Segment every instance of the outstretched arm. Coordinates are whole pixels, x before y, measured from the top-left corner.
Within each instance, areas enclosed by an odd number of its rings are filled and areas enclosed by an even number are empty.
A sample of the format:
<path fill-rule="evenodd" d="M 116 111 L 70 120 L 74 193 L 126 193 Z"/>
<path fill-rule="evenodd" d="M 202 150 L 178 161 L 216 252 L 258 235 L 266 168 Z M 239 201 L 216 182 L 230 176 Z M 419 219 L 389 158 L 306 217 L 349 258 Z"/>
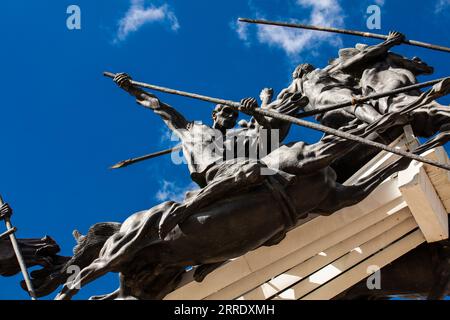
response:
<path fill-rule="evenodd" d="M 366 64 L 371 63 L 386 55 L 391 48 L 397 45 L 402 44 L 405 39 L 404 35 L 398 32 L 390 32 L 388 39 L 382 43 L 374 46 L 370 46 L 366 48 L 359 53 L 345 61 L 342 61 L 336 65 L 331 67 L 329 71 L 330 72 L 342 71 L 346 73 L 354 73 L 360 70 L 365 70 Z"/>
<path fill-rule="evenodd" d="M 117 74 L 114 80 L 120 87 L 132 95 L 136 97 L 136 101 L 143 106 L 147 108 L 151 109 L 158 115 L 159 115 L 166 124 L 172 131 L 176 131 L 180 129 L 187 129 L 188 127 L 189 121 L 186 120 L 183 115 L 170 106 L 164 103 L 160 102 L 157 97 L 131 84 L 131 77 L 126 74 L 122 73 L 121 74 Z"/>
<path fill-rule="evenodd" d="M 258 103 L 256 99 L 252 98 L 241 99 L 241 110 L 244 111 L 251 111 L 258 108 Z M 252 114 L 253 117 L 260 126 L 265 129 L 271 129 L 271 127 L 268 119 L 265 117 L 259 114 L 254 113 L 256 114 Z"/>

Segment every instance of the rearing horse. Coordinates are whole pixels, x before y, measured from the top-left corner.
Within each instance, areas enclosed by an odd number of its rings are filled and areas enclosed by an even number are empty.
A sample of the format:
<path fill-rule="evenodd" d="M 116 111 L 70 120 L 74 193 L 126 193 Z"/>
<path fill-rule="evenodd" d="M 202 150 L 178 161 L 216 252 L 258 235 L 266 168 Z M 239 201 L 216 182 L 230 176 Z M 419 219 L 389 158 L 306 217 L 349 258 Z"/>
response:
<path fill-rule="evenodd" d="M 177 203 L 167 202 L 146 211 L 136 213 L 125 221 L 119 230 L 106 241 L 97 259 L 81 271 L 73 281 L 65 285 L 56 299 L 69 299 L 78 292 L 81 287 L 109 272 L 119 272 L 121 276 L 121 289 L 109 297 L 118 298 L 132 297 L 142 299 L 161 299 L 176 287 L 177 281 L 187 266 L 198 265 L 214 267 L 228 260 L 242 255 L 259 247 L 278 243 L 294 225 L 286 223 L 286 211 L 293 213 L 296 220 L 303 218 L 310 213 L 329 215 L 345 207 L 356 204 L 364 199 L 382 182 L 393 174 L 406 168 L 411 160 L 403 158 L 388 167 L 378 171 L 350 186 L 346 186 L 336 182 L 336 175 L 330 164 L 355 148 L 355 143 L 334 137 L 327 137 L 314 145 L 306 145 L 300 142 L 281 147 L 260 162 L 269 168 L 273 165 L 283 171 L 295 175 L 294 181 L 281 190 L 281 196 L 263 184 L 250 188 L 247 192 L 226 197 L 198 209 L 172 228 L 164 238 L 159 237 L 159 225 L 165 211 Z M 449 141 L 449 134 L 443 133 L 415 150 L 418 154 Z M 353 133 L 359 132 L 364 129 L 356 128 Z"/>

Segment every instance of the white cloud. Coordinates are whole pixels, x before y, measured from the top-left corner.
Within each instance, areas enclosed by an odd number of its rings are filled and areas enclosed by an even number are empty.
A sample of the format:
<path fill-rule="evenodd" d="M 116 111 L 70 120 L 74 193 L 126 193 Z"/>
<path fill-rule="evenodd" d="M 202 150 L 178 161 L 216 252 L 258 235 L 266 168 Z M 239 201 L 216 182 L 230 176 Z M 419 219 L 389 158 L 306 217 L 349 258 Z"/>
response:
<path fill-rule="evenodd" d="M 195 183 L 191 183 L 184 187 L 179 187 L 176 183 L 165 180 L 162 180 L 160 183 L 161 187 L 155 196 L 157 200 L 162 201 L 172 200 L 173 201 L 179 202 L 183 201 L 185 196 L 186 192 L 191 191 L 198 189 L 198 187 Z"/>
<path fill-rule="evenodd" d="M 263 25 L 257 25 L 257 38 L 260 43 L 283 49 L 289 56 L 295 56 L 307 50 L 314 50 L 324 43 L 328 43 L 336 47 L 342 44 L 340 37 L 335 34 L 306 30 Z M 310 9 L 310 16 L 305 21 L 292 20 L 289 22 L 307 24 L 319 26 L 327 26 L 340 27 L 344 26 L 344 20 L 343 11 L 338 0 L 296 0 L 296 4 L 300 6 L 304 9 Z M 248 41 L 249 37 L 247 30 L 237 26 L 236 31 L 241 40 Z M 256 15 L 262 19 L 264 15 L 260 13 Z"/>
<path fill-rule="evenodd" d="M 439 13 L 443 11 L 448 7 L 450 7 L 450 0 L 438 0 L 435 7 L 435 12 L 438 13 Z"/>
<path fill-rule="evenodd" d="M 180 139 L 178 135 L 177 135 L 171 130 L 166 126 L 165 125 L 160 128 L 160 145 L 168 147 L 174 146 L 180 144 Z"/>
<path fill-rule="evenodd" d="M 131 5 L 124 17 L 119 22 L 119 27 L 117 32 L 116 41 L 122 41 L 126 39 L 130 33 L 135 32 L 146 24 L 154 22 L 168 23 L 173 31 L 177 31 L 180 26 L 177 17 L 167 4 L 157 7 L 151 4 L 149 7 L 145 7 L 145 0 L 131 0 Z"/>
<path fill-rule="evenodd" d="M 232 21 L 230 25 L 236 32 L 240 40 L 245 41 L 243 42 L 248 42 L 249 38 L 249 25 L 245 23 L 241 23 L 233 21 Z"/>

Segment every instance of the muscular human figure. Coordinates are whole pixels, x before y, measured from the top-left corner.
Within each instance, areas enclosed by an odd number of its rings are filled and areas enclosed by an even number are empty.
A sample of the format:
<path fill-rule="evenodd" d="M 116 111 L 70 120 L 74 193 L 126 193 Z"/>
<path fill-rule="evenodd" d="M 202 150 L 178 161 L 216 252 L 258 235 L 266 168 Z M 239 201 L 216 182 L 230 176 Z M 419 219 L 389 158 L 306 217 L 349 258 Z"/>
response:
<path fill-rule="evenodd" d="M 138 102 L 158 113 L 174 132 L 181 131 L 182 140 L 188 147 L 183 151 L 192 162 L 191 171 L 202 174 L 205 186 L 192 197 L 188 197 L 181 203 L 169 201 L 135 214 L 122 224 L 119 231 L 113 234 L 105 243 L 98 258 L 80 272 L 72 283 L 65 285 L 58 299 L 67 299 L 77 292 L 81 286 L 111 271 L 121 273 L 121 288 L 110 297 L 138 297 L 144 299 L 160 299 L 175 287 L 186 266 L 201 265 L 209 271 L 224 261 L 242 255 L 263 245 L 272 245 L 278 243 L 288 231 L 295 227 L 297 221 L 311 212 L 328 215 L 344 207 L 358 203 L 374 190 L 379 184 L 393 173 L 405 168 L 411 160 L 403 159 L 348 186 L 336 182 L 336 175 L 330 164 L 354 149 L 355 144 L 351 141 L 331 136 L 324 137 L 318 144 L 308 145 L 300 141 L 279 148 L 260 160 L 252 161 L 244 157 L 227 161 L 214 161 L 211 165 L 194 163 L 202 154 L 195 154 L 195 145 L 191 140 L 188 122 L 180 114 L 151 95 L 129 86 L 129 77 L 123 75 L 116 78 L 118 84 L 137 98 Z M 207 137 L 214 137 L 208 132 L 231 126 L 236 117 L 232 116 L 220 118 L 215 114 L 214 127 L 198 127 Z M 349 132 L 367 138 L 366 124 L 354 124 L 352 128 L 348 128 Z M 278 168 L 273 176 L 262 177 L 259 170 L 263 168 Z M 418 153 L 427 150 L 430 144 L 420 146 Z M 206 159 L 217 159 L 208 152 Z M 196 170 L 204 166 L 206 170 Z"/>
<path fill-rule="evenodd" d="M 279 167 L 296 176 L 291 183 L 275 192 L 271 189 L 276 185 L 254 185 L 251 181 L 252 177 L 244 178 L 250 183 L 250 187 L 237 193 L 220 193 L 216 201 L 197 208 L 171 229 L 164 238 L 159 237 L 154 228 L 163 218 L 164 213 L 174 206 L 182 206 L 182 204 L 167 202 L 133 215 L 122 224 L 120 231 L 111 236 L 105 243 L 98 258 L 80 272 L 74 280 L 64 286 L 57 299 L 70 299 L 81 287 L 109 272 L 121 272 L 121 288 L 112 295 L 104 298 L 117 298 L 132 297 L 142 299 L 161 299 L 175 288 L 186 267 L 194 265 L 215 266 L 224 261 L 235 258 L 264 245 L 272 245 L 296 225 L 297 221 L 312 212 L 328 215 L 344 207 L 356 204 L 372 192 L 378 185 L 392 174 L 407 167 L 411 161 L 404 158 L 348 186 L 336 183 L 336 175 L 329 165 L 348 151 L 354 149 L 355 143 L 328 135 L 317 144 L 309 145 L 299 142 L 281 147 L 262 160 L 268 167 L 275 162 Z M 450 135 L 444 135 L 419 147 L 415 152 L 420 154 L 430 148 L 448 141 Z M 350 131 L 355 134 L 365 133 L 364 127 L 356 127 Z M 280 153 L 277 158 L 274 153 Z"/>
<path fill-rule="evenodd" d="M 259 161 L 250 161 L 244 157 L 230 162 L 215 162 L 204 171 L 195 171 L 204 174 L 205 187 L 197 193 L 194 200 L 187 198 L 183 203 L 167 202 L 133 215 L 122 224 L 120 230 L 107 240 L 98 258 L 80 272 L 73 282 L 65 285 L 58 299 L 68 299 L 87 283 L 109 272 L 121 272 L 121 288 L 113 297 L 133 296 L 145 299 L 159 299 L 173 289 L 186 266 L 193 265 L 213 266 L 264 245 L 272 245 L 296 225 L 297 221 L 312 211 L 326 215 L 361 201 L 385 179 L 393 173 L 405 168 L 411 160 L 403 159 L 360 180 L 353 185 L 347 186 L 336 182 L 336 175 L 330 164 L 355 148 L 354 142 L 331 136 L 327 136 L 314 146 L 298 142 L 281 147 Z M 129 87 L 129 76 L 119 76 L 116 80 L 120 86 L 138 98 L 138 102 L 160 114 L 164 121 L 170 125 L 174 116 L 181 125 L 173 126 L 174 132 L 181 130 L 188 145 L 191 133 L 183 132 L 189 129 L 183 117 L 151 95 Z M 259 168 L 264 167 L 278 167 L 286 174 L 274 175 L 275 179 L 261 178 Z M 349 132 L 366 137 L 365 125 L 359 126 L 355 123 Z M 220 129 L 226 121 L 214 120 L 221 126 L 204 128 L 207 133 L 209 129 Z M 186 152 L 193 162 L 198 155 L 188 153 L 194 147 L 192 143 Z M 428 149 L 430 143 L 419 147 L 415 152 L 420 153 Z M 287 179 L 285 185 L 279 177 Z"/>
<path fill-rule="evenodd" d="M 132 95 L 136 97 L 136 101 L 143 106 L 154 111 L 155 114 L 159 115 L 171 131 L 177 135 L 181 141 L 183 149 L 183 153 L 188 165 L 192 180 L 202 187 L 206 186 L 208 171 L 218 163 L 222 163 L 223 159 L 221 151 L 224 151 L 225 145 L 231 141 L 227 135 L 227 131 L 235 126 L 238 117 L 238 113 L 229 107 L 223 106 L 219 106 L 214 110 L 212 115 L 214 122 L 212 126 L 190 121 L 172 107 L 159 101 L 155 96 L 134 86 L 130 82 L 131 78 L 125 74 L 120 74 L 115 77 L 114 81 L 123 89 Z"/>
<path fill-rule="evenodd" d="M 340 50 L 340 58 L 335 60 L 329 65 L 323 69 L 317 69 L 312 65 L 307 63 L 299 65 L 294 71 L 292 84 L 281 93 L 278 98 L 273 104 L 280 104 L 287 98 L 300 94 L 306 96 L 309 100 L 309 104 L 304 110 L 316 110 L 334 104 L 351 101 L 355 98 L 359 97 L 362 93 L 359 82 L 360 76 L 357 71 L 364 70 L 365 66 L 375 62 L 386 54 L 390 48 L 403 42 L 404 38 L 402 34 L 395 32 L 391 32 L 387 40 L 377 47 L 362 54 L 354 54 L 348 59 L 346 50 Z M 335 128 L 341 128 L 356 118 L 366 123 L 372 123 L 378 120 L 382 117 L 381 113 L 371 103 L 365 103 L 326 112 L 316 117 L 324 125 Z"/>
<path fill-rule="evenodd" d="M 411 123 L 416 136 L 429 137 L 435 134 L 439 131 L 445 131 L 450 129 L 450 110 L 448 106 L 442 105 L 434 100 L 450 93 L 450 83 L 447 79 L 426 92 L 415 91 L 399 94 L 394 96 L 381 99 L 378 102 L 378 109 L 384 114 L 397 112 L 406 106 L 415 104 L 419 106 L 410 112 Z M 418 58 L 414 58 L 410 60 L 389 51 L 385 58 L 364 71 L 361 80 L 362 89 L 365 94 L 378 93 L 390 91 L 409 85 L 416 84 L 418 75 L 433 73 L 433 68 L 424 63 Z"/>
<path fill-rule="evenodd" d="M 217 105 L 212 114 L 213 125 L 209 126 L 201 123 L 190 121 L 169 105 L 161 102 L 153 95 L 130 84 L 131 78 L 125 74 L 118 74 L 114 79 L 117 84 L 136 98 L 139 104 L 154 111 L 155 114 L 159 115 L 169 128 L 173 132 L 180 138 L 184 155 L 193 181 L 197 183 L 200 187 L 204 187 L 213 180 L 216 173 L 223 171 L 221 168 L 229 167 L 236 158 L 246 158 L 255 159 L 259 156 L 246 150 L 250 144 L 260 143 L 260 133 L 262 129 L 271 130 L 281 128 L 282 133 L 279 137 L 281 141 L 287 134 L 290 124 L 259 116 L 254 117 L 257 125 L 248 128 L 234 129 L 239 114 L 230 107 L 223 105 Z M 251 98 L 241 100 L 242 110 L 250 110 L 257 107 L 257 101 Z"/>
<path fill-rule="evenodd" d="M 309 104 L 304 110 L 316 110 L 334 104 L 351 101 L 362 94 L 357 79 L 348 71 L 349 67 L 345 63 L 336 62 L 323 69 L 317 69 L 310 64 L 305 63 L 298 66 L 293 73 L 293 81 L 291 85 L 282 92 L 275 103 L 282 103 L 286 97 L 294 96 L 300 94 L 306 96 L 309 100 Z M 380 119 L 381 115 L 370 103 L 364 103 L 324 113 L 316 118 L 324 125 L 335 128 L 339 128 L 344 126 L 356 118 L 366 123 L 371 123 Z M 400 43 L 404 40 L 400 34 L 395 33 L 391 34 L 387 42 L 390 47 Z M 375 55 L 369 59 L 376 59 Z"/>
<path fill-rule="evenodd" d="M 390 51 L 391 48 L 405 38 L 401 33 L 393 32 L 385 42 L 372 46 L 359 44 L 354 47 L 340 50 L 340 58 L 335 60 L 328 68 L 332 71 L 339 70 L 360 80 L 361 89 L 364 96 L 376 93 L 387 92 L 417 83 L 417 76 L 433 74 L 434 69 L 416 57 L 409 59 Z M 439 131 L 448 130 L 450 121 L 450 112 L 448 107 L 440 105 L 435 99 L 450 93 L 450 81 L 445 81 L 423 94 L 418 90 L 407 92 L 384 98 L 371 102 L 382 115 L 393 114 L 401 111 L 409 105 L 414 106 L 408 114 L 416 135 L 424 137 L 430 137 Z"/>
<path fill-rule="evenodd" d="M 375 46 L 358 45 L 354 48 L 340 49 L 339 58 L 334 60 L 324 70 L 316 70 L 310 65 L 306 64 L 300 65 L 297 69 L 302 74 L 301 79 L 293 82 L 291 91 L 299 90 L 309 97 L 311 103 L 305 110 L 315 110 L 327 105 L 352 100 L 352 96 L 365 96 L 369 94 L 385 92 L 404 86 L 416 83 L 416 76 L 422 74 L 429 74 L 434 70 L 417 58 L 410 60 L 389 52 L 393 47 L 402 43 L 405 37 L 397 32 L 391 32 L 387 40 Z M 439 106 L 433 100 L 444 94 L 450 89 L 446 82 L 422 94 L 418 91 L 410 92 L 396 96 L 368 102 L 352 111 L 352 107 L 327 112 L 316 117 L 322 124 L 336 128 L 342 128 L 356 117 L 368 123 L 376 123 L 379 136 L 375 139 L 381 143 L 388 144 L 396 139 L 403 131 L 402 126 L 411 123 L 417 136 L 429 137 L 440 130 L 445 130 L 445 123 L 449 123 L 448 108 Z M 379 150 L 360 145 L 358 152 L 338 160 L 332 165 L 339 177 L 338 182 L 344 182 L 373 156 L 378 153 Z M 360 111 L 366 111 L 365 116 L 357 116 Z M 409 104 L 414 111 L 407 112 Z M 339 86 L 340 81 L 347 86 Z M 380 113 L 383 117 L 380 122 Z"/>

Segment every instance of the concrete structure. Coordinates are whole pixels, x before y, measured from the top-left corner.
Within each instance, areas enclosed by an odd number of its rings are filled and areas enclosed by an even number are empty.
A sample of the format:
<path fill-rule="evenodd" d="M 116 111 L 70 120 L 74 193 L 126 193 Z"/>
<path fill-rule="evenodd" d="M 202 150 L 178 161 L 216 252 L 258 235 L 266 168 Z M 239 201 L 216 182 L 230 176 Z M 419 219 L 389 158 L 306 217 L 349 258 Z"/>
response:
<path fill-rule="evenodd" d="M 166 296 L 168 300 L 186 299 L 190 300 L 205 299 L 209 300 L 228 299 L 254 300 L 269 299 L 295 300 L 330 299 L 367 277 L 378 267 L 383 267 L 426 241 L 433 242 L 448 238 L 448 212 L 450 212 L 450 173 L 418 162 L 413 162 L 408 169 L 393 176 L 381 185 L 367 198 L 355 206 L 344 209 L 328 217 L 312 215 L 287 235 L 286 239 L 276 246 L 259 248 L 229 262 L 211 274 L 201 284 L 192 280 L 193 271 L 186 275 L 178 289 Z M 350 183 L 356 178 L 392 163 L 398 156 L 382 152 L 346 182 Z M 392 144 L 398 148 L 408 150 L 419 142 L 406 129 L 405 134 Z M 427 152 L 424 156 L 446 163 L 450 163 L 444 148 L 438 148 Z"/>

